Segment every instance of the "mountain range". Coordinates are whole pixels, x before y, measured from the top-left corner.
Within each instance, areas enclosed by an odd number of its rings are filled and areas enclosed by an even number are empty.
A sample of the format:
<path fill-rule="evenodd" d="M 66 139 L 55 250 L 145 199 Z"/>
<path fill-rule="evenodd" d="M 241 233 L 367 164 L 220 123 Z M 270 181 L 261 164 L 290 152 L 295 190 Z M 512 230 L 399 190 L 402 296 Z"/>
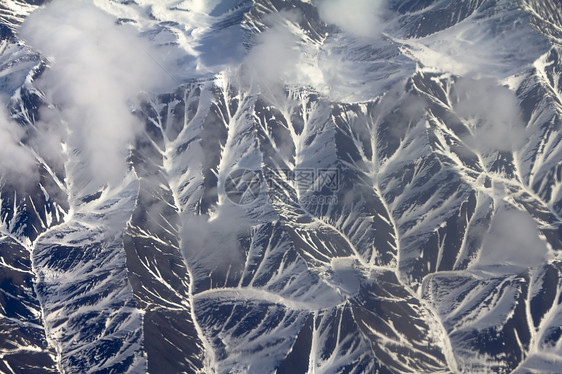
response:
<path fill-rule="evenodd" d="M 0 260 L 0 373 L 198 373 L 202 374 L 397 373 L 561 373 L 562 360 L 562 7 L 557 0 L 102 0 L 79 1 L 7 0 L 0 2 Z"/>

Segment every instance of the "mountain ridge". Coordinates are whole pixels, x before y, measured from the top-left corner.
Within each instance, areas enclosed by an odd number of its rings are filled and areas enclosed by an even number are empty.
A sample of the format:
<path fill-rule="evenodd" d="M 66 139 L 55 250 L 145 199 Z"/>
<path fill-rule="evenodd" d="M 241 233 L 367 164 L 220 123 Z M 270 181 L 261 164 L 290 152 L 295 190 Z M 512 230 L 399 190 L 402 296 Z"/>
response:
<path fill-rule="evenodd" d="M 559 127 L 560 117 L 558 22 L 533 19 L 547 30 L 523 40 L 542 39 L 512 65 L 502 65 L 503 49 L 490 79 L 468 75 L 467 70 L 447 71 L 448 65 L 423 65 L 427 49 L 455 58 L 454 49 L 440 51 L 438 41 L 457 36 L 457 29 L 493 26 L 498 17 L 471 24 L 478 12 L 502 15 L 501 2 L 473 1 L 464 8 L 437 2 L 421 10 L 418 2 L 389 5 L 401 14 L 374 40 L 359 38 L 324 22 L 310 1 L 261 1 L 221 14 L 238 19 L 252 36 L 235 37 L 251 54 L 269 41 L 264 35 L 282 35 L 279 49 L 296 42 L 306 53 L 296 56 L 297 66 L 316 66 L 313 57 L 332 52 L 338 57 L 334 66 L 360 67 L 361 77 L 346 72 L 326 83 L 312 73 L 302 85 L 282 63 L 290 82 L 268 80 L 245 82 L 234 70 L 215 75 L 224 65 L 196 54 L 177 65 L 193 76 L 178 75 L 165 64 L 160 67 L 181 82 L 164 94 L 147 94 L 131 109 L 145 129 L 136 134 L 127 160 L 128 170 L 122 184 L 102 186 L 95 194 L 85 194 L 66 174 L 70 167 L 84 167 L 68 155 L 44 157 L 34 141 L 49 97 L 34 86 L 51 64 L 18 41 L 4 39 L 10 60 L 20 63 L 19 52 L 32 56 L 26 77 L 10 72 L 20 84 L 11 93 L 11 116 L 27 130 L 19 145 L 33 150 L 39 183 L 26 190 L 4 178 L 2 186 L 2 243 L 4 282 L 24 296 L 3 299 L 2 317 L 6 336 L 17 336 L 21 343 L 5 345 L 1 363 L 3 371 L 74 372 L 146 372 L 181 371 L 197 373 L 370 372 L 554 372 L 559 359 L 560 229 Z M 252 170 L 266 180 L 255 200 L 239 206 L 228 200 L 227 178 L 238 169 Z M 160 5 L 160 17 L 169 16 L 175 24 L 157 17 L 155 8 L 143 15 L 153 20 L 141 25 L 141 34 L 160 46 L 168 46 L 170 35 L 182 39 L 175 13 L 187 13 Z M 297 183 L 293 174 L 308 170 L 338 171 L 338 190 Z M 453 8 L 452 23 L 416 33 L 413 39 L 389 34 L 408 25 L 425 24 Z M 117 18 L 150 2 L 97 2 Z M 511 234 L 501 224 L 504 220 L 519 225 L 521 249 L 501 247 Z M 553 2 L 521 2 L 511 14 L 538 9 L 557 9 Z M 259 63 L 235 52 L 229 63 L 242 63 L 249 71 L 263 69 Z M 504 109 L 493 115 L 484 111 L 474 93 Z M 506 141 L 493 132 L 511 131 L 520 135 Z M 532 251 L 532 264 L 518 259 L 525 250 Z M 300 18 L 280 12 L 284 9 L 302 9 Z M 237 23 L 226 21 L 216 28 L 237 29 Z M 503 238 L 498 245 L 486 232 Z M 200 27 L 213 27 L 206 17 Z M 512 109 L 521 113 L 519 120 L 511 115 Z M 334 198 L 329 205 L 317 197 Z"/>

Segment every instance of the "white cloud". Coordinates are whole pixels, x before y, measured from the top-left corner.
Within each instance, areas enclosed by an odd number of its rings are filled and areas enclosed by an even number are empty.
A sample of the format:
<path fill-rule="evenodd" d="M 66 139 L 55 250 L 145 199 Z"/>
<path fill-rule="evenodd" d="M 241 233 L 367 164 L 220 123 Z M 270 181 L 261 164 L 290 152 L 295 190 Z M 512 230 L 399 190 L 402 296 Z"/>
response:
<path fill-rule="evenodd" d="M 510 211 L 505 210 L 497 213 L 494 218 L 489 232 L 485 236 L 482 249 L 478 261 L 478 265 L 510 265 L 522 267 L 530 267 L 544 263 L 548 256 L 548 252 L 545 241 L 540 239 L 537 225 L 528 213 L 516 210 Z"/>
<path fill-rule="evenodd" d="M 379 34 L 381 30 L 381 20 L 380 16 L 384 9 L 386 0 L 318 0 L 318 8 L 320 17 L 327 23 L 336 25 L 342 30 L 356 36 L 365 37 L 373 37 Z"/>
<path fill-rule="evenodd" d="M 461 78 L 455 86 L 459 101 L 455 105 L 455 109 L 458 114 L 472 124 L 472 139 L 466 139 L 470 144 L 481 151 L 512 151 L 520 145 L 524 139 L 524 129 L 518 100 L 514 93 L 506 87 L 501 86 L 493 79 L 481 79 Z"/>
<path fill-rule="evenodd" d="M 270 28 L 256 36 L 256 43 L 248 53 L 242 65 L 242 78 L 261 88 L 263 94 L 267 94 L 269 90 L 274 94 L 285 85 L 296 85 L 301 86 L 306 85 L 318 87 L 322 85 L 323 79 L 322 73 L 319 69 L 317 63 L 317 56 L 318 50 L 308 43 L 304 43 L 294 24 L 302 16 L 295 12 L 280 12 L 266 17 L 265 22 Z"/>
<path fill-rule="evenodd" d="M 249 68 L 248 73 L 250 77 L 263 82 L 271 82 L 281 80 L 286 81 L 293 72 L 292 66 L 300 60 L 300 52 L 297 44 L 299 40 L 289 30 L 284 21 L 290 22 L 280 14 L 277 21 L 271 28 L 265 31 L 258 36 L 256 45 L 250 51 L 245 62 Z"/>
<path fill-rule="evenodd" d="M 249 234 L 251 224 L 246 212 L 242 208 L 232 204 L 219 205 L 211 218 L 206 215 L 183 214 L 182 236 L 183 246 L 186 251 L 185 255 L 193 262 L 209 270 L 227 271 L 230 266 L 235 268 L 243 265 L 244 254 L 239 239 L 242 236 Z"/>
<path fill-rule="evenodd" d="M 32 179 L 36 173 L 36 161 L 31 151 L 22 145 L 21 142 L 25 134 L 24 128 L 10 119 L 8 114 L 2 105 L 0 105 L 0 178 L 7 178 L 12 183 Z"/>
<path fill-rule="evenodd" d="M 242 64 L 242 83 L 252 82 L 254 86 L 260 86 L 263 96 L 282 96 L 282 87 L 310 87 L 319 93 L 335 100 L 364 101 L 379 95 L 390 86 L 413 72 L 416 66 L 408 59 L 399 57 L 398 50 L 382 38 L 377 38 L 382 28 L 382 15 L 384 11 L 384 1 L 367 2 L 356 0 L 350 2 L 327 0 L 317 3 L 321 14 L 327 22 L 333 21 L 346 32 L 333 34 L 319 44 L 311 41 L 298 24 L 303 15 L 295 11 L 290 12 L 284 11 L 267 16 L 264 21 L 268 28 L 256 36 L 255 44 L 248 53 Z M 335 14 L 343 13 L 343 18 L 336 18 Z M 359 35 L 370 38 L 355 38 Z M 365 85 L 368 80 L 371 84 Z"/>
<path fill-rule="evenodd" d="M 33 47 L 51 60 L 51 65 L 37 83 L 60 113 L 56 115 L 51 113 L 42 119 L 48 123 L 38 124 L 39 128 L 49 128 L 56 136 L 52 144 L 56 148 L 61 136 L 69 148 L 71 156 L 77 159 L 75 173 L 82 173 L 80 178 L 72 175 L 73 169 L 68 170 L 72 179 L 91 179 L 90 189 L 98 188 L 106 184 L 118 183 L 126 175 L 128 149 L 136 133 L 142 126 L 129 109 L 141 90 L 149 90 L 166 78 L 162 70 L 150 56 L 150 45 L 138 37 L 135 29 L 127 25 L 117 25 L 114 18 L 95 7 L 88 1 L 70 1 L 56 0 L 31 15 L 20 30 L 21 36 Z M 53 152 L 60 152 L 60 144 Z"/>

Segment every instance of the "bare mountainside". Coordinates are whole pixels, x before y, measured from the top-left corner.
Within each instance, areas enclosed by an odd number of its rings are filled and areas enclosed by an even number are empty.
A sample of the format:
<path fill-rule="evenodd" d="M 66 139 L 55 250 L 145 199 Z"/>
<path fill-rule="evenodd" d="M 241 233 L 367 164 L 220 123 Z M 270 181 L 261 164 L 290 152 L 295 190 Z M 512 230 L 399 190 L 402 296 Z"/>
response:
<path fill-rule="evenodd" d="M 558 0 L 207 0 L 146 0 L 40 1 L 8 0 L 0 2 L 0 334 L 0 373 L 290 373 L 559 373 L 562 366 L 562 134 L 562 9 Z"/>

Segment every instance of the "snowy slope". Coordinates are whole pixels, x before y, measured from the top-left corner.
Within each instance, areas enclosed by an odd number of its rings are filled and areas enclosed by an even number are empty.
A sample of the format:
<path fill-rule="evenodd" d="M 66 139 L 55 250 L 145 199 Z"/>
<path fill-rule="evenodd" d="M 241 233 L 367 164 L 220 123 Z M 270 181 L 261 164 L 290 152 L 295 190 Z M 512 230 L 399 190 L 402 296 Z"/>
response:
<path fill-rule="evenodd" d="M 139 96 L 140 100 L 126 104 L 143 129 L 135 133 L 126 157 L 127 171 L 120 182 L 98 186 L 94 193 L 78 150 L 65 143 L 60 153 L 46 153 L 44 143 L 53 141 L 45 122 L 47 114 L 67 109 L 53 104 L 40 81 L 58 62 L 37 52 L 18 37 L 19 25 L 40 3 L 18 0 L 1 5 L 0 82 L 11 122 L 23 129 L 17 145 L 33 156 L 36 181 L 27 184 L 7 172 L 0 179 L 0 324 L 0 372 L 172 373 L 445 373 L 518 372 L 557 373 L 562 358 L 561 264 L 562 233 L 561 70 L 562 10 L 555 0 L 388 1 L 376 36 L 361 36 L 324 21 L 314 0 L 94 1 L 95 6 L 110 14 L 118 24 L 130 26 L 154 48 L 146 54 L 174 83 Z M 232 201 L 232 176 L 244 169 L 258 181 L 256 195 Z M 297 176 L 309 172 L 306 184 Z M 336 175 L 335 186 L 325 177 Z"/>

